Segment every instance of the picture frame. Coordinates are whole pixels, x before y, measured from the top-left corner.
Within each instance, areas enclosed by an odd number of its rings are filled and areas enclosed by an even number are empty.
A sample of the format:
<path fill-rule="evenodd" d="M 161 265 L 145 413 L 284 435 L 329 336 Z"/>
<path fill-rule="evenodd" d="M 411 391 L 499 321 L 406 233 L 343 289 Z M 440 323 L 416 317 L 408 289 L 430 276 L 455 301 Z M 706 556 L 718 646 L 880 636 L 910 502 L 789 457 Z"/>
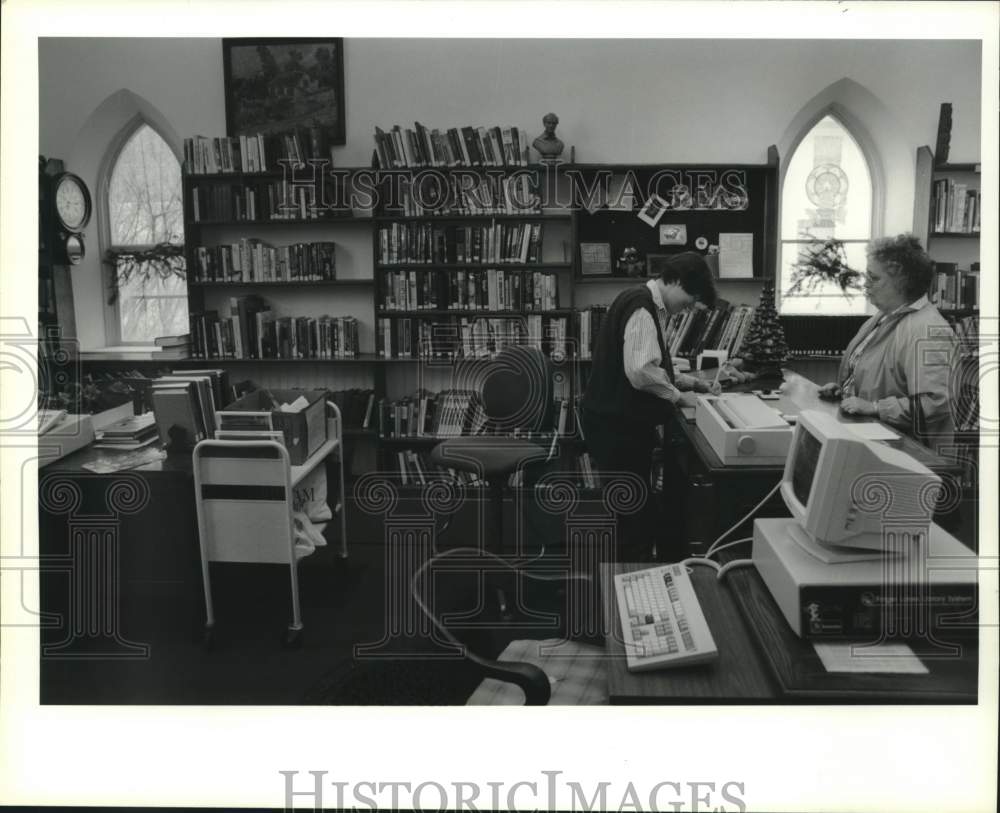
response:
<path fill-rule="evenodd" d="M 687 241 L 687 228 L 686 224 L 659 224 L 659 245 L 686 245 Z"/>
<path fill-rule="evenodd" d="M 260 133 L 267 135 L 285 133 L 298 129 L 308 130 L 318 127 L 328 146 L 346 144 L 344 81 L 343 38 L 223 38 L 223 66 L 227 133 L 230 137 Z"/>
<path fill-rule="evenodd" d="M 668 204 L 662 197 L 657 194 L 653 194 L 647 200 L 638 213 L 638 218 L 651 227 L 655 227 L 659 221 L 667 211 Z"/>
<path fill-rule="evenodd" d="M 611 276 L 613 272 L 612 265 L 611 248 L 610 243 L 590 242 L 581 242 L 579 246 L 580 256 L 580 272 L 582 277 L 604 277 Z"/>

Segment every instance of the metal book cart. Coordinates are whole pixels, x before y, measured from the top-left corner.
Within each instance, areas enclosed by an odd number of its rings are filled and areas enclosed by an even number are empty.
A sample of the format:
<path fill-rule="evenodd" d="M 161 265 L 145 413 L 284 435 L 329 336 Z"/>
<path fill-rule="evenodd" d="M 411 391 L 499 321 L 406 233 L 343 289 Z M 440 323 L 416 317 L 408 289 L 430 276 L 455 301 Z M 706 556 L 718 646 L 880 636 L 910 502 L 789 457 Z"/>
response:
<path fill-rule="evenodd" d="M 327 441 L 301 465 L 292 466 L 285 445 L 271 440 L 204 440 L 197 444 L 193 453 L 193 469 L 206 613 L 205 644 L 210 647 L 214 640 L 215 619 L 212 598 L 209 562 L 224 562 L 288 564 L 290 573 L 292 616 L 283 641 L 287 647 L 299 645 L 303 626 L 300 611 L 297 567 L 300 560 L 314 551 L 296 545 L 293 512 L 293 489 L 332 453 L 338 453 L 339 486 L 333 511 L 341 519 L 337 554 L 344 559 L 347 555 L 346 516 L 342 415 L 336 405 L 328 402 L 332 416 L 327 419 Z"/>

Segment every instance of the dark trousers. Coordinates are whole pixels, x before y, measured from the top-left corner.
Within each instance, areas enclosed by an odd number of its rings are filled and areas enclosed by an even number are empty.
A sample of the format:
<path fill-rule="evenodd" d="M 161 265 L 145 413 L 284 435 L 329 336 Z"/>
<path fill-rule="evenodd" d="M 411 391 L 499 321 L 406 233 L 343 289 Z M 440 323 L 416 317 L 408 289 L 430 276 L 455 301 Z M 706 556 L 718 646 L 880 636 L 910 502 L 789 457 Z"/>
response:
<path fill-rule="evenodd" d="M 617 556 L 619 561 L 652 561 L 654 548 L 663 549 L 664 526 L 660 501 L 650 482 L 653 451 L 657 443 L 655 428 L 650 425 L 620 419 L 582 410 L 582 423 L 587 446 L 595 465 L 602 476 L 622 472 L 634 473 L 646 486 L 638 511 L 634 513 L 618 513 L 618 537 Z"/>

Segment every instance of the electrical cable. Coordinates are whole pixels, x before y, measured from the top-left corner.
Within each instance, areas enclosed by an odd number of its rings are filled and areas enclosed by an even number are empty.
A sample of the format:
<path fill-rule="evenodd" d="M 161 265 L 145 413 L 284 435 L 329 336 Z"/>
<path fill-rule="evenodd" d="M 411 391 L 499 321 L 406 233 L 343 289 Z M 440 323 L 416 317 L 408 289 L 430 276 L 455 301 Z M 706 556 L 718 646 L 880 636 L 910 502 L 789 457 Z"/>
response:
<path fill-rule="evenodd" d="M 705 557 L 710 556 L 716 549 L 719 543 L 751 517 L 777 492 L 781 485 L 782 481 L 779 481 L 767 495 L 744 516 L 715 540 L 706 552 Z"/>

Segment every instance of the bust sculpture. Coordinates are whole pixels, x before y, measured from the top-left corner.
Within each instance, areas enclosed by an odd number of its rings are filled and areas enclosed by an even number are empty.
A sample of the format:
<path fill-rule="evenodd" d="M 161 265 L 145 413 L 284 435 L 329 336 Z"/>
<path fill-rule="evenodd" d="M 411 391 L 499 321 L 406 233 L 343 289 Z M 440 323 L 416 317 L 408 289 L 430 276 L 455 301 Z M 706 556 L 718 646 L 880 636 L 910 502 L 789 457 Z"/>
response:
<path fill-rule="evenodd" d="M 538 153 L 541 160 L 554 160 L 560 156 L 564 148 L 564 143 L 555 136 L 555 129 L 559 122 L 558 117 L 553 113 L 548 113 L 543 118 L 544 132 L 534 140 L 533 147 Z"/>

